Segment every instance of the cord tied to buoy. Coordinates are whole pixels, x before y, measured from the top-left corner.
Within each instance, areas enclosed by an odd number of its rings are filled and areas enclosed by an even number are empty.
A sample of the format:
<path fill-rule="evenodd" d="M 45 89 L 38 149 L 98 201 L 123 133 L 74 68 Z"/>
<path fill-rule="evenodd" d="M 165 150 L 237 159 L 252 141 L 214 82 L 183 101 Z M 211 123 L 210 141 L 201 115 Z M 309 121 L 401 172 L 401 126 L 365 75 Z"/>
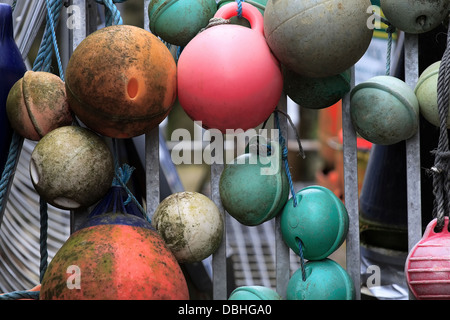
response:
<path fill-rule="evenodd" d="M 440 122 L 439 130 L 440 132 L 437 149 L 432 152 L 435 156 L 434 166 L 428 171 L 432 174 L 433 180 L 433 193 L 435 197 L 433 212 L 433 216 L 437 219 L 436 229 L 441 231 L 445 223 L 445 217 L 450 215 L 450 181 L 449 177 L 450 171 L 450 163 L 449 159 L 450 155 L 449 140 L 447 126 L 447 117 L 449 112 L 450 74 L 450 26 L 447 38 L 447 46 L 442 59 L 439 71 L 437 90 L 438 102 L 438 110 Z"/>

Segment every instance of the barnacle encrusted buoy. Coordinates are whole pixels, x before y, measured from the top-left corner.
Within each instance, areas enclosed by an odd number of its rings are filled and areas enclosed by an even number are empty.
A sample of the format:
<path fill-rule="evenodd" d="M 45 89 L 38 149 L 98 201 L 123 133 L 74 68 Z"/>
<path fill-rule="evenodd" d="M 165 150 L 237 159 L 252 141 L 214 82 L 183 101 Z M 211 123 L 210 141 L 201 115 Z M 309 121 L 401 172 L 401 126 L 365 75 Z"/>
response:
<path fill-rule="evenodd" d="M 71 124 L 73 120 L 68 104 L 66 95 L 64 82 L 57 76 L 48 72 L 36 71 L 27 71 L 22 78 L 17 81 L 11 89 L 6 102 L 6 111 L 12 128 L 19 134 L 25 138 L 35 141 L 39 140 L 46 134 L 52 130 L 62 126 L 66 126 Z"/>
<path fill-rule="evenodd" d="M 114 165 L 112 155 L 106 143 L 96 134 L 88 129 L 75 126 L 65 126 L 53 130 L 42 138 L 36 145 L 31 155 L 30 166 L 30 172 L 32 183 L 38 194 L 53 206 L 63 209 L 76 209 L 82 207 L 87 207 L 94 204 L 104 196 L 110 187 L 113 179 L 114 171 Z"/>
<path fill-rule="evenodd" d="M 115 25 L 100 29 L 84 39 L 75 50 L 69 61 L 66 72 L 66 89 L 70 107 L 78 118 L 89 128 L 105 136 L 116 138 L 128 138 L 140 135 L 148 132 L 159 124 L 169 114 L 176 97 L 176 65 L 173 57 L 165 45 L 155 36 L 142 28 L 126 25 Z"/>
<path fill-rule="evenodd" d="M 167 245 L 172 251 L 179 262 L 198 262 L 206 258 L 217 250 L 222 240 L 224 225 L 222 216 L 214 202 L 201 193 L 184 191 L 170 195 L 161 202 L 153 216 L 152 223 Z"/>

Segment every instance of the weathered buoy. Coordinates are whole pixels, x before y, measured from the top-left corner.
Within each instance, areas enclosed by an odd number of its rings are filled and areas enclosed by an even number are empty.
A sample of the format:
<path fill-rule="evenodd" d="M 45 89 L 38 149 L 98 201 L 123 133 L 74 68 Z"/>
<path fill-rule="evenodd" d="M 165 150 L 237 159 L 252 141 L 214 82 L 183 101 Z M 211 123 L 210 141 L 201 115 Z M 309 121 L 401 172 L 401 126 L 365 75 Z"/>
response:
<path fill-rule="evenodd" d="M 242 286 L 233 290 L 228 300 L 282 300 L 282 297 L 274 290 L 270 288 L 262 286 Z"/>
<path fill-rule="evenodd" d="M 413 90 L 404 82 L 396 77 L 388 76 L 378 76 L 359 84 L 352 90 L 351 95 L 350 113 L 353 125 L 356 131 L 365 139 L 372 143 L 384 145 L 391 145 L 410 138 L 417 132 L 419 124 L 419 103 Z"/>
<path fill-rule="evenodd" d="M 296 271 L 288 282 L 287 295 L 288 300 L 355 300 L 355 288 L 352 280 L 348 274 L 339 264 L 332 260 L 328 259 L 319 261 L 308 261 L 305 265 L 305 280 L 303 280 L 303 274 L 301 268 Z"/>
<path fill-rule="evenodd" d="M 310 0 L 302 1 L 280 0 L 269 0 L 266 5 L 264 17 L 264 30 L 267 41 L 274 54 L 283 65 L 297 73 L 309 77 L 324 77 L 333 76 L 343 72 L 353 66 L 365 53 L 372 39 L 373 30 L 367 27 L 367 22 L 371 15 L 366 11 L 371 5 L 370 0 Z"/>
<path fill-rule="evenodd" d="M 245 225 L 252 226 L 258 225 L 275 217 L 282 209 L 288 199 L 289 193 L 289 183 L 281 161 L 280 146 L 275 142 L 271 142 L 271 154 L 262 155 L 255 152 L 248 152 L 241 155 L 226 165 L 221 175 L 219 185 L 219 190 L 222 203 L 226 211 L 233 217 L 241 223 Z"/>
<path fill-rule="evenodd" d="M 189 300 L 189 294 L 186 280 L 175 258 L 159 235 L 145 219 L 128 213 L 112 212 L 110 222 L 108 223 L 108 213 L 103 214 L 100 224 L 91 224 L 74 232 L 58 251 L 50 262 L 42 280 L 40 294 L 40 300 Z M 122 215 L 119 222 L 116 215 Z"/>
<path fill-rule="evenodd" d="M 198 262 L 206 258 L 215 252 L 220 245 L 223 237 L 224 224 L 222 216 L 214 202 L 201 193 L 185 191 L 173 194 L 164 199 L 159 205 L 152 218 L 152 223 L 176 258 L 180 263 L 189 262 Z"/>
<path fill-rule="evenodd" d="M 257 126 L 265 121 L 275 109 L 280 98 L 283 87 L 283 81 L 279 63 L 272 54 L 265 40 L 263 33 L 263 17 L 259 11 L 251 5 L 242 2 L 243 16 L 250 22 L 252 29 L 232 24 L 223 24 L 210 27 L 193 38 L 183 50 L 178 61 L 178 96 L 180 104 L 188 115 L 195 121 L 200 121 L 205 128 L 215 128 L 225 133 L 227 129 L 239 129 L 246 130 Z M 237 15 L 237 3 L 229 3 L 218 10 L 214 17 L 226 19 Z"/>
<path fill-rule="evenodd" d="M 115 25 L 103 28 L 91 34 L 80 43 L 69 60 L 66 72 L 66 90 L 70 108 L 81 121 L 89 128 L 105 136 L 116 138 L 128 138 L 140 135 L 148 132 L 158 125 L 169 113 L 176 97 L 176 65 L 173 57 L 165 45 L 155 36 L 142 28 L 126 25 Z"/>
<path fill-rule="evenodd" d="M 380 6 L 385 16 L 392 25 L 407 33 L 418 34 L 424 33 L 432 30 L 439 26 L 448 16 L 448 12 L 450 8 L 450 1 L 446 0 L 423 0 L 419 1 L 415 0 L 380 0 Z"/>
<path fill-rule="evenodd" d="M 420 112 L 425 119 L 436 127 L 440 127 L 440 120 L 438 108 L 438 87 L 439 71 L 441 63 L 440 61 L 434 63 L 424 70 L 419 79 L 417 84 L 415 88 L 415 93 L 418 99 Z M 450 113 L 447 117 L 447 128 L 450 129 Z"/>
<path fill-rule="evenodd" d="M 10 5 L 5 3 L 0 3 L 0 76 L 0 160 L 0 173 L 3 173 L 8 156 L 13 134 L 13 130 L 7 116 L 6 105 L 7 98 L 10 91 L 14 84 L 23 76 L 27 69 L 14 39 L 12 9 Z"/>
<path fill-rule="evenodd" d="M 165 41 L 171 44 L 179 46 L 184 46 L 203 28 L 207 26 L 209 21 L 214 15 L 217 10 L 217 6 L 215 0 L 173 0 L 169 1 L 163 0 L 152 0 L 148 6 L 149 26 L 151 31 Z"/>
<path fill-rule="evenodd" d="M 343 98 L 351 89 L 350 81 L 351 79 L 351 74 L 350 69 L 344 72 L 333 76 L 322 78 L 313 78 L 302 76 L 283 66 L 282 68 L 283 72 L 284 86 L 285 93 L 296 103 L 302 107 L 313 109 L 321 109 L 329 107 L 335 104 Z"/>
<path fill-rule="evenodd" d="M 75 126 L 65 126 L 53 130 L 42 138 L 36 145 L 31 155 L 30 166 L 30 173 L 33 186 L 41 197 L 54 206 L 63 209 L 76 209 L 82 207 L 87 207 L 94 204 L 104 196 L 110 187 L 113 179 L 114 171 L 114 164 L 110 150 L 104 141 L 91 130 Z"/>
<path fill-rule="evenodd" d="M 6 105 L 8 117 L 12 127 L 18 133 L 25 138 L 32 140 L 37 141 L 50 131 L 59 127 L 71 125 L 73 121 L 72 115 L 68 105 L 64 82 L 57 76 L 48 72 L 41 72 L 27 71 L 23 77 L 16 82 L 9 93 Z"/>
<path fill-rule="evenodd" d="M 347 211 L 341 200 L 332 192 L 326 188 L 321 186 L 310 186 L 303 189 L 296 193 L 297 205 L 294 207 L 293 198 L 289 199 L 285 205 L 281 215 L 281 230 L 283 238 L 287 245 L 298 255 L 300 254 L 299 241 L 301 241 L 303 254 L 304 258 L 308 260 L 319 260 L 324 259 L 340 247 L 347 236 L 349 219 Z"/>
<path fill-rule="evenodd" d="M 409 253 L 405 265 L 405 273 L 408 286 L 417 300 L 446 300 L 450 299 L 450 285 L 449 281 L 450 275 L 450 271 L 448 265 L 450 254 L 450 243 L 449 220 L 446 216 L 442 231 L 436 230 L 437 223 L 437 219 L 432 220 L 427 226 L 422 238 L 413 248 Z"/>

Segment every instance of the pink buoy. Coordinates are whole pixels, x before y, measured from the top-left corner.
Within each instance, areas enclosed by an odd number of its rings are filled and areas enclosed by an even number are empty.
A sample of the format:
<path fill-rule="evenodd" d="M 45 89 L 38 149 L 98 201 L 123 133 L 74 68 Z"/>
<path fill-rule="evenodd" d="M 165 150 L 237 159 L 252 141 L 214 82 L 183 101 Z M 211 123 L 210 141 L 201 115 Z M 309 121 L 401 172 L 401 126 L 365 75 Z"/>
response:
<path fill-rule="evenodd" d="M 411 291 L 418 300 L 434 299 L 445 300 L 450 299 L 450 233 L 448 229 L 449 222 L 449 218 L 445 216 L 445 221 L 444 228 L 440 232 L 435 229 L 437 224 L 437 219 L 432 220 L 428 225 L 422 238 L 413 248 L 406 259 L 405 270 L 408 285 Z"/>
<path fill-rule="evenodd" d="M 180 104 L 189 116 L 195 121 L 201 121 L 204 128 L 214 128 L 224 132 L 228 129 L 241 129 L 245 130 L 256 127 L 267 119 L 274 110 L 281 96 L 283 85 L 282 75 L 279 62 L 272 54 L 265 40 L 263 28 L 263 17 L 258 9 L 247 3 L 242 3 L 242 15 L 250 22 L 251 28 L 232 24 L 221 24 L 210 27 L 196 35 L 184 48 L 178 60 L 178 96 Z M 237 15 L 238 4 L 234 2 L 221 7 L 215 14 L 215 18 L 228 19 Z"/>

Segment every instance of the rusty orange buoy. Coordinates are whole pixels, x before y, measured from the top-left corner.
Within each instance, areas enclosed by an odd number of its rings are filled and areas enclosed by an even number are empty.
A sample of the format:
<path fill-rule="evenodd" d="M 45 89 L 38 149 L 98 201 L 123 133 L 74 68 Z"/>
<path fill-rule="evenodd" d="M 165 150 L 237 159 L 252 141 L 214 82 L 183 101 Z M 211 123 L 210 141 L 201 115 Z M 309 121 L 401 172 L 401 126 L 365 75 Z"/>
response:
<path fill-rule="evenodd" d="M 100 29 L 84 39 L 75 50 L 69 61 L 66 72 L 66 87 L 69 105 L 73 112 L 86 126 L 102 135 L 114 138 L 128 138 L 140 135 L 148 132 L 159 124 L 169 113 L 176 97 L 176 65 L 173 57 L 165 45 L 155 36 L 142 28 L 126 25 L 115 25 Z"/>

